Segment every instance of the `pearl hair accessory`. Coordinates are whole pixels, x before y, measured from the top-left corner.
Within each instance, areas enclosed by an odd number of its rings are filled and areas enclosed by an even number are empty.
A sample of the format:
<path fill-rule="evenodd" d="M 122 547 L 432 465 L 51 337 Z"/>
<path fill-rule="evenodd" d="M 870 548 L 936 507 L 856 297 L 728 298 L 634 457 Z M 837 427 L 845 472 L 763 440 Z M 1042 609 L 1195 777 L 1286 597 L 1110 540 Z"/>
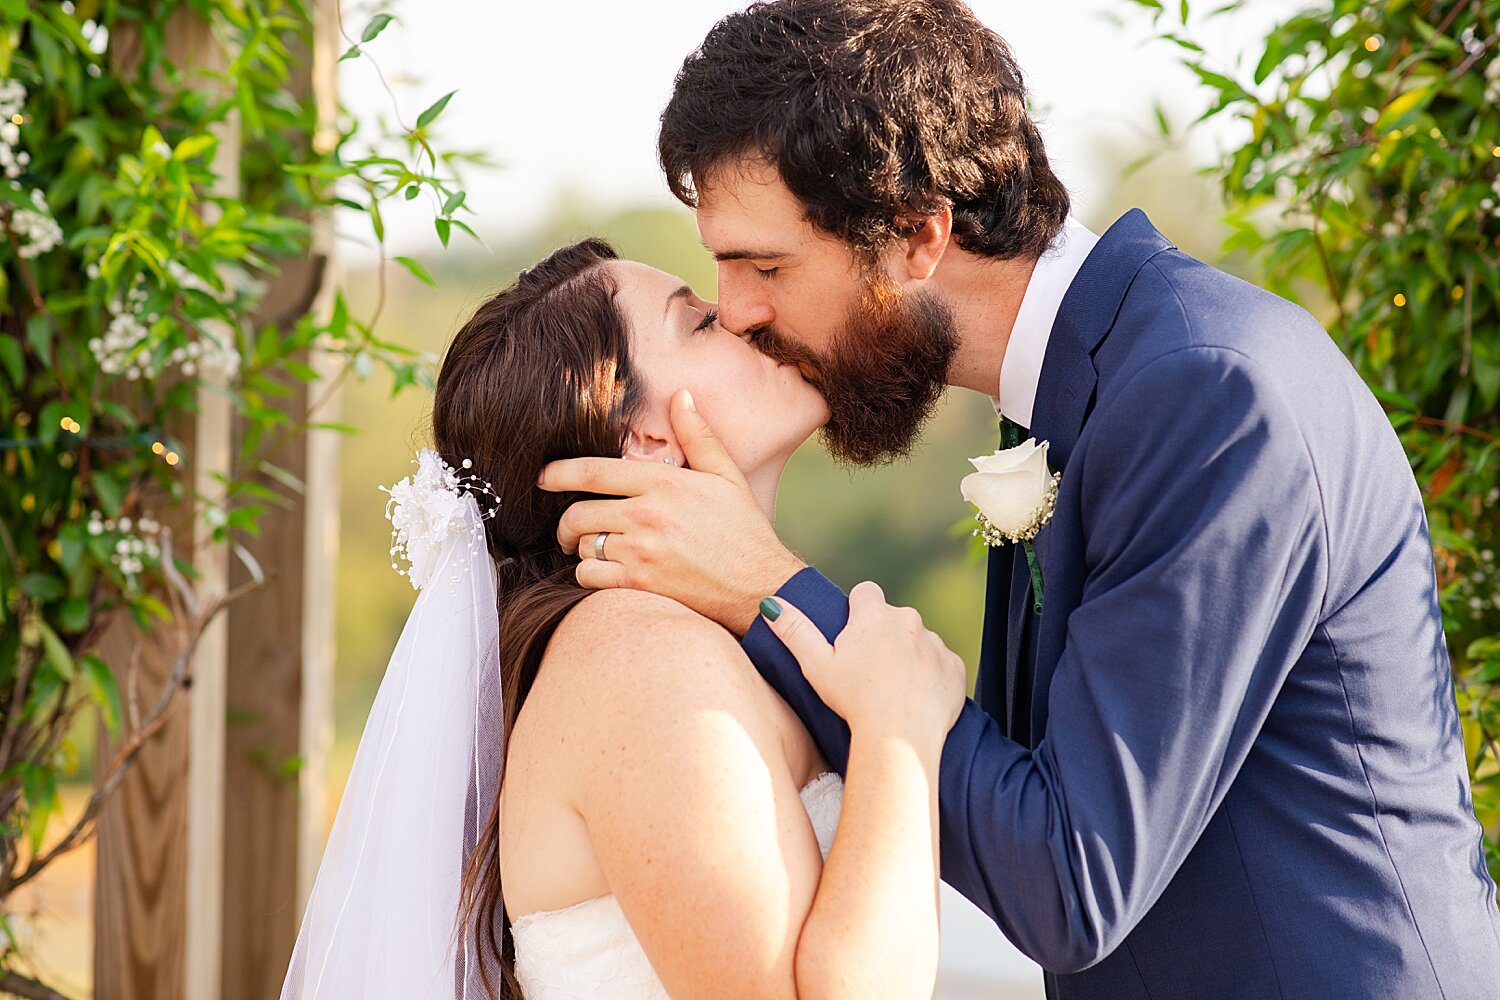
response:
<path fill-rule="evenodd" d="M 427 586 L 441 559 L 443 545 L 456 536 L 468 535 L 466 541 L 470 555 L 485 548 L 483 521 L 497 514 L 501 501 L 488 482 L 471 473 L 458 471 L 447 465 L 436 451 L 424 447 L 415 459 L 418 469 L 415 474 L 405 477 L 390 488 L 379 487 L 390 496 L 386 506 L 386 515 L 392 525 L 392 568 L 409 579 L 415 590 Z M 478 501 L 480 495 L 493 501 L 486 512 Z M 462 470 L 472 469 L 473 461 L 467 458 L 462 461 Z M 396 561 L 397 557 L 406 560 L 408 566 L 403 570 Z M 456 586 L 459 578 L 455 575 L 449 578 L 450 586 Z"/>

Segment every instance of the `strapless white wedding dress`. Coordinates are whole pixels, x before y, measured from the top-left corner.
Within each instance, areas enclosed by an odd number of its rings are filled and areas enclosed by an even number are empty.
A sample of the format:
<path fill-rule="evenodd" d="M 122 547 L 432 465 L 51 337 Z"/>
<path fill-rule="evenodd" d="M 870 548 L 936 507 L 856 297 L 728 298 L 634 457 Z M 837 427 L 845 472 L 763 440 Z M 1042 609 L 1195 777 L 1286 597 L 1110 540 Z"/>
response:
<path fill-rule="evenodd" d="M 526 1000 L 670 1000 L 613 894 L 601 896 L 561 909 L 531 913 L 513 921 L 515 971 Z M 826 861 L 842 807 L 843 783 L 836 773 L 828 772 L 809 783 L 799 792 Z"/>

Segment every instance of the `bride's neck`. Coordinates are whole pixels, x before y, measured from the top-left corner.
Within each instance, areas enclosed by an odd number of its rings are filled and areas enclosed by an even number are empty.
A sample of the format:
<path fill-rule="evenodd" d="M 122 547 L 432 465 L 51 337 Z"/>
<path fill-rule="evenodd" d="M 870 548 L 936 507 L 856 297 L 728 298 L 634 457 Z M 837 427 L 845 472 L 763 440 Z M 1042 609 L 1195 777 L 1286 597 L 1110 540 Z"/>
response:
<path fill-rule="evenodd" d="M 768 520 L 774 523 L 777 497 L 781 477 L 785 467 L 785 460 L 746 475 L 746 480 L 752 494 Z"/>

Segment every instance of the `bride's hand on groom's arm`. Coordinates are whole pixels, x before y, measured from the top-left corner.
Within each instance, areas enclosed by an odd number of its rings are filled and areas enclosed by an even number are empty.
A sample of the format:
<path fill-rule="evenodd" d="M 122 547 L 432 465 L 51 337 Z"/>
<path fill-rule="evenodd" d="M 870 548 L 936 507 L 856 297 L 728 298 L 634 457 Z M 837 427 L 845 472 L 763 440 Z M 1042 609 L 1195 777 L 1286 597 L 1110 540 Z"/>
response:
<path fill-rule="evenodd" d="M 674 429 L 687 461 L 687 469 L 614 458 L 582 458 L 553 462 L 544 468 L 539 487 L 552 492 L 583 492 L 618 498 L 581 501 L 570 506 L 559 524 L 558 542 L 567 553 L 583 551 L 576 578 L 589 589 L 632 588 L 669 596 L 742 636 L 754 621 L 760 597 L 773 592 L 805 566 L 780 541 L 738 469 L 684 389 L 672 399 L 671 415 Z M 593 558 L 595 539 L 599 532 L 607 532 L 604 561 Z"/>
<path fill-rule="evenodd" d="M 864 581 L 849 593 L 849 622 L 831 645 L 813 622 L 782 598 L 768 598 L 761 608 L 772 630 L 798 661 L 805 676 L 823 702 L 845 719 L 855 739 L 894 737 L 908 742 L 936 765 L 947 734 L 958 717 L 965 700 L 966 672 L 962 659 L 946 647 L 942 639 L 925 626 L 919 613 L 910 608 L 889 606 L 879 585 Z"/>

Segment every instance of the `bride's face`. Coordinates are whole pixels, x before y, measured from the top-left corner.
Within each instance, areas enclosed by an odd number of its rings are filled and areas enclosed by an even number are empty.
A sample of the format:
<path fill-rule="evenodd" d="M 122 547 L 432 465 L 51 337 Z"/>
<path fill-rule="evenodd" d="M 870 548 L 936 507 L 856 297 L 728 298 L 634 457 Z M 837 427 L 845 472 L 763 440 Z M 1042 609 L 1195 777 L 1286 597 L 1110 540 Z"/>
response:
<path fill-rule="evenodd" d="M 669 458 L 680 466 L 684 457 L 670 426 L 669 407 L 672 396 L 680 389 L 690 389 L 697 407 L 746 477 L 781 466 L 796 448 L 828 420 L 828 407 L 795 366 L 778 363 L 755 349 L 746 339 L 728 332 L 715 321 L 715 309 L 674 276 L 636 262 L 619 261 L 609 264 L 618 286 L 617 302 L 631 329 L 631 362 L 644 384 L 646 405 L 632 428 L 626 457 L 657 461 Z"/>

